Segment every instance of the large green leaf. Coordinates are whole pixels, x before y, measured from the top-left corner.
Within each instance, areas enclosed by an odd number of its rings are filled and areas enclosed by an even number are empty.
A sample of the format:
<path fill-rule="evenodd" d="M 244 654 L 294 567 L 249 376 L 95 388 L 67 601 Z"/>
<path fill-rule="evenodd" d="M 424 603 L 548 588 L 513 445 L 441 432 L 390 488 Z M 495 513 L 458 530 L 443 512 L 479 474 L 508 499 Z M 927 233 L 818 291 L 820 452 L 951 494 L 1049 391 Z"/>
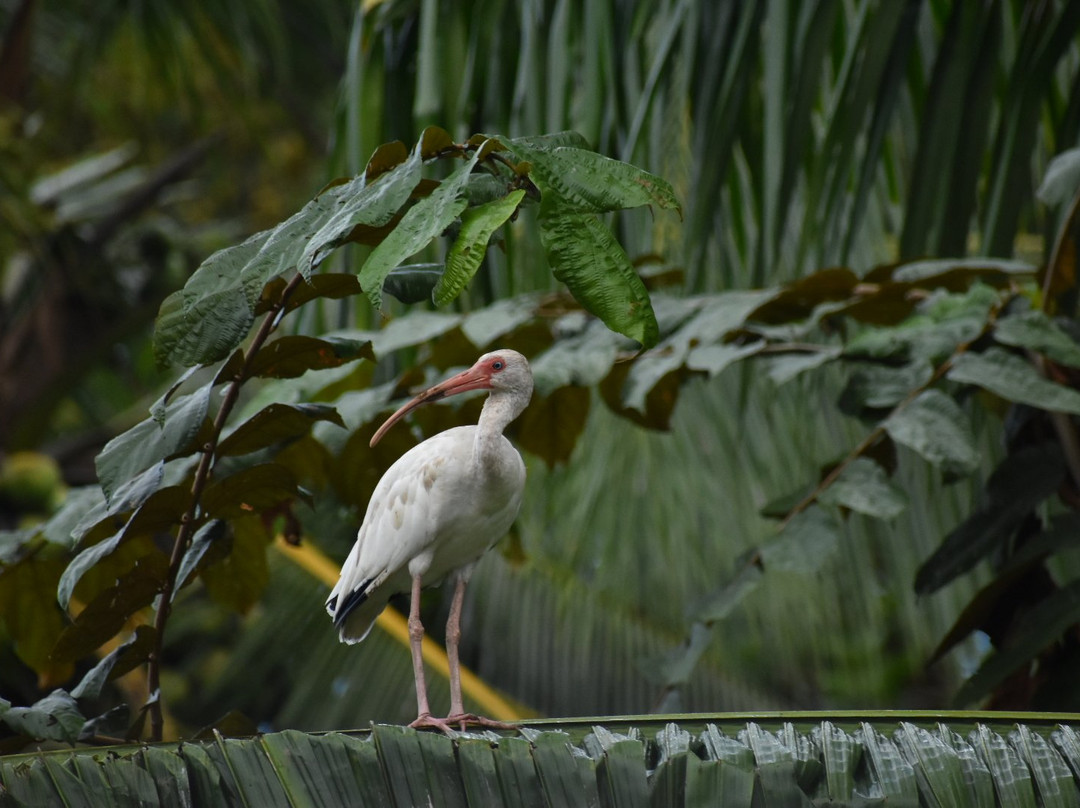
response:
<path fill-rule="evenodd" d="M 629 164 L 609 158 L 586 149 L 571 147 L 559 147 L 549 150 L 531 148 L 519 140 L 505 141 L 510 150 L 520 159 L 528 161 L 530 165 L 530 177 L 534 178 L 545 194 L 554 194 L 558 201 L 548 209 L 562 212 L 599 213 L 654 204 L 665 209 L 679 210 L 680 206 L 669 183 L 659 177 Z"/>
<path fill-rule="evenodd" d="M 990 348 L 980 354 L 966 353 L 956 358 L 947 377 L 952 380 L 977 385 L 1008 400 L 1029 405 L 1040 409 L 1080 415 L 1080 392 L 1051 381 L 1040 375 L 1032 364 L 1010 352 L 999 348 Z"/>
<path fill-rule="evenodd" d="M 933 592 L 1003 546 L 1018 526 L 1039 505 L 1056 491 L 1064 476 L 1065 466 L 1060 447 L 1053 443 L 1027 447 L 1006 457 L 990 477 L 976 509 L 965 521 L 948 534 L 938 549 L 920 568 L 916 576 L 915 587 L 918 593 Z"/>
<path fill-rule="evenodd" d="M 244 455 L 280 443 L 292 440 L 308 433 L 314 424 L 321 421 L 332 423 L 344 428 L 345 424 L 335 408 L 324 404 L 294 404 L 274 403 L 261 410 L 240 425 L 220 442 L 217 448 L 217 456 Z"/>
<path fill-rule="evenodd" d="M 248 374 L 253 377 L 293 378 L 311 370 L 318 370 L 337 367 L 359 358 L 375 361 L 370 341 L 333 337 L 316 338 L 302 335 L 293 335 L 279 338 L 265 345 L 253 360 Z"/>
<path fill-rule="evenodd" d="M 903 490 L 890 480 L 884 469 L 870 459 L 859 457 L 847 466 L 836 481 L 823 492 L 820 499 L 823 503 L 843 506 L 857 512 L 878 518 L 887 519 L 896 517 L 906 509 L 909 501 Z"/>
<path fill-rule="evenodd" d="M 654 346 L 659 337 L 659 330 L 648 293 L 621 246 L 607 227 L 593 214 L 565 213 L 541 218 L 541 239 L 555 277 L 564 284 L 583 307 L 598 317 L 611 329 L 636 341 L 646 348 Z"/>
<path fill-rule="evenodd" d="M 66 691 L 58 689 L 28 707 L 12 707 L 4 713 L 1 720 L 14 730 L 32 738 L 70 743 L 74 742 L 85 720 L 79 711 L 74 699 Z"/>
<path fill-rule="evenodd" d="M 438 188 L 407 211 L 393 231 L 372 251 L 359 273 L 360 284 L 374 307 L 380 307 L 383 283 L 392 269 L 425 247 L 451 225 L 467 207 L 466 190 L 469 177 L 478 160 L 479 152 L 475 152 L 470 159 L 439 184 Z"/>
<path fill-rule="evenodd" d="M 98 476 L 107 498 L 111 500 L 121 485 L 154 465 L 186 450 L 198 434 L 207 415 L 212 384 L 207 384 L 195 392 L 175 400 L 166 408 L 163 423 L 158 423 L 151 416 L 107 443 L 95 460 Z"/>
<path fill-rule="evenodd" d="M 1047 315 L 1042 310 L 1033 310 L 1005 316 L 996 322 L 994 332 L 995 339 L 1001 343 L 1042 353 L 1052 360 L 1073 367 L 1080 367 L 1080 345 Z"/>
<path fill-rule="evenodd" d="M 976 468 L 979 459 L 973 443 L 969 421 L 963 412 L 953 400 L 938 390 L 931 389 L 923 392 L 911 402 L 891 415 L 883 424 L 890 437 L 896 442 L 912 449 L 933 464 L 941 467 L 948 474 L 960 475 L 969 473 Z"/>
<path fill-rule="evenodd" d="M 445 270 L 431 296 L 437 305 L 445 305 L 457 297 L 473 277 L 482 262 L 491 236 L 500 227 L 514 214 L 525 195 L 525 190 L 516 190 L 503 197 L 475 207 L 467 208 L 462 214 L 461 228 L 447 255 Z"/>

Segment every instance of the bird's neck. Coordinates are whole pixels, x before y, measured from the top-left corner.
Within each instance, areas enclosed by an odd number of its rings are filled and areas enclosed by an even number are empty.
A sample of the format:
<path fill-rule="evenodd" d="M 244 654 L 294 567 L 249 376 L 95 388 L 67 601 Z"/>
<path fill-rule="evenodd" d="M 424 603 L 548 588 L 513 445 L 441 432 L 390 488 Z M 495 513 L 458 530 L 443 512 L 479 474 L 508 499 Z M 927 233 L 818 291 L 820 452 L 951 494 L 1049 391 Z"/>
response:
<path fill-rule="evenodd" d="M 505 429 L 520 413 L 523 409 L 512 395 L 497 390 L 489 395 L 484 404 L 474 436 L 474 459 L 481 468 L 490 468 L 498 455 L 502 444 L 502 436 Z"/>

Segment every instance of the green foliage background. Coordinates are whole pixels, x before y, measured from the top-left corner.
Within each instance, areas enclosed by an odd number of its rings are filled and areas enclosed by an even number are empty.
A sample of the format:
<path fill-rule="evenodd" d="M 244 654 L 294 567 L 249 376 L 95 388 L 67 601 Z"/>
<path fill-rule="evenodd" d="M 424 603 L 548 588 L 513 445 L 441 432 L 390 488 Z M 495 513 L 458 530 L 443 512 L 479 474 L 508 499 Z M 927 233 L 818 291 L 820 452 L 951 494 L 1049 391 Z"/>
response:
<path fill-rule="evenodd" d="M 543 262 L 545 231 L 529 218 L 514 225 L 449 313 L 387 301 L 385 323 L 361 297 L 311 302 L 284 324 L 290 334 L 370 338 L 378 361 L 317 389 L 287 383 L 242 406 L 246 418 L 273 395 L 332 401 L 357 435 L 331 447 L 349 458 L 302 513 L 303 532 L 335 558 L 344 558 L 368 489 L 403 444 L 356 455 L 393 390 L 420 382 L 413 365 L 443 369 L 468 361 L 502 317 L 509 337 L 535 359 L 544 403 L 517 431 L 531 471 L 525 507 L 514 534 L 478 571 L 466 609 L 466 659 L 483 678 L 535 711 L 555 715 L 805 707 L 933 707 L 947 704 L 986 649 L 969 640 L 933 667 L 925 663 L 991 572 L 988 564 L 919 599 L 912 588 L 920 567 L 975 506 L 981 485 L 1005 454 L 1003 406 L 959 395 L 973 435 L 967 477 L 953 481 L 955 453 L 928 465 L 913 448 L 899 448 L 892 477 L 908 505 L 884 520 L 856 509 L 831 533 L 802 526 L 806 563 L 757 563 L 777 528 L 761 509 L 783 514 L 867 433 L 860 418 L 898 402 L 835 407 L 852 374 L 835 351 L 869 328 L 900 344 L 922 323 L 953 342 L 904 355 L 940 365 L 1009 301 L 1010 282 L 1040 306 L 1033 268 L 1049 263 L 1067 280 L 1069 258 L 1052 252 L 1070 241 L 1075 172 L 1047 205 L 1034 196 L 1052 156 L 1076 146 L 1080 117 L 1078 4 L 902 2 L 422 3 L 310 4 L 303 14 L 280 3 L 240 3 L 232 16 L 153 3 L 134 16 L 119 2 L 80 16 L 78 4 L 56 4 L 20 24 L 25 2 L 5 7 L 6 39 L 26 46 L 5 77 L 5 187 L 3 378 L 44 380 L 4 389 L 4 450 L 31 449 L 58 460 L 67 485 L 91 483 L 89 460 L 109 438 L 142 419 L 171 377 L 154 368 L 147 328 L 160 303 L 208 254 L 286 219 L 331 178 L 359 173 L 376 147 L 395 138 L 412 145 L 427 124 L 441 124 L 459 141 L 478 131 L 520 136 L 574 129 L 600 154 L 627 160 L 671 181 L 683 219 L 654 209 L 623 212 L 608 221 L 653 293 L 660 347 L 631 365 L 611 363 L 634 352 L 574 311 Z M 314 729 L 412 717 L 408 654 L 384 635 L 355 648 L 340 647 L 321 612 L 322 586 L 272 553 L 255 552 L 186 590 L 168 632 L 164 692 L 184 727 L 196 727 L 233 708 L 269 725 Z M 21 704 L 74 679 L 75 668 L 47 664 L 63 621 L 51 589 L 68 563 L 67 548 L 37 550 L 41 564 L 12 563 L 35 531 L 24 512 L 48 513 L 54 502 L 28 506 L 8 501 L 2 577 L 6 632 L 0 694 Z M 364 243 L 343 247 L 324 266 L 337 273 L 357 272 L 369 253 Z M 1073 563 L 1064 551 L 1036 583 L 1047 593 L 1071 578 Z M 769 344 L 777 354 L 725 368 L 728 335 L 750 352 Z M 961 259 L 971 254 L 994 257 L 974 264 L 890 266 L 922 257 Z M 468 408 L 419 421 L 425 432 L 471 416 Z M 708 294 L 761 287 L 772 290 L 758 297 L 712 299 Z M 1071 318 L 1071 282 L 1047 295 Z M 1040 706 L 1068 708 L 1067 690 L 1050 688 Z M 438 626 L 444 606 L 435 592 L 427 624 Z M 32 612 L 43 622 L 20 634 L 17 617 Z M 968 367 L 957 383 L 994 384 Z M 866 357 L 902 362 L 883 349 L 863 345 Z M 1016 401 L 1024 380 L 994 392 Z M 1007 344 L 1044 351 L 1029 335 Z M 431 247 L 414 272 L 442 259 Z M 697 345 L 719 352 L 691 361 Z"/>

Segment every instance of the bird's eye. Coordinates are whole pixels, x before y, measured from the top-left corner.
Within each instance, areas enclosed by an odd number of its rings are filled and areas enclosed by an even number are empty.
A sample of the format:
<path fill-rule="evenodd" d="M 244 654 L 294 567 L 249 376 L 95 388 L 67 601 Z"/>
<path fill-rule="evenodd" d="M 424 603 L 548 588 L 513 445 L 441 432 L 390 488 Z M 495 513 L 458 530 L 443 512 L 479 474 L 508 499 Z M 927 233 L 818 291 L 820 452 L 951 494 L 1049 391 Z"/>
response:
<path fill-rule="evenodd" d="M 504 362 L 501 360 L 496 360 L 491 363 L 491 367 L 493 371 L 498 371 L 502 370 L 504 366 Z"/>

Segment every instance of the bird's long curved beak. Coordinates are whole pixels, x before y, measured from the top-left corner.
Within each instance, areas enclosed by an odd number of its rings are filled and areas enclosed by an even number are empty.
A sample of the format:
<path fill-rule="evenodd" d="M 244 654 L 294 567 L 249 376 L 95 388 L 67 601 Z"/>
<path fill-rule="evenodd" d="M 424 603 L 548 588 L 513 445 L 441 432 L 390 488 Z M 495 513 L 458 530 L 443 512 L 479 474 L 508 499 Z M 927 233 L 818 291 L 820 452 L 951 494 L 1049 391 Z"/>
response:
<path fill-rule="evenodd" d="M 369 445 L 373 448 L 393 425 L 411 411 L 424 404 L 469 391 L 481 389 L 491 389 L 491 374 L 484 368 L 475 366 L 439 383 L 421 393 L 402 406 L 383 423 L 372 437 Z"/>

